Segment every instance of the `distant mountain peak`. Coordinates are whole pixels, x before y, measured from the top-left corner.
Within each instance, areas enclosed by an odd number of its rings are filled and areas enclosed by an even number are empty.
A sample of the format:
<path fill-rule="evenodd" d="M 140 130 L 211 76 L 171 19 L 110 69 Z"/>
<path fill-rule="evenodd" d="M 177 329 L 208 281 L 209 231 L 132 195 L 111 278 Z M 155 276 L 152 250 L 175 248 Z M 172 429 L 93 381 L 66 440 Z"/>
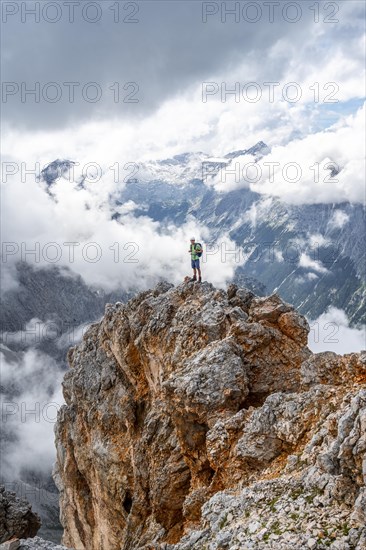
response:
<path fill-rule="evenodd" d="M 256 157 L 258 159 L 269 153 L 270 153 L 270 148 L 263 141 L 259 141 L 253 146 L 248 149 L 242 150 L 238 150 L 231 152 L 227 153 L 224 158 L 232 159 L 246 154 L 247 155 L 252 155 Z"/>
<path fill-rule="evenodd" d="M 66 174 L 76 163 L 73 161 L 66 159 L 56 159 L 50 163 L 41 171 L 40 180 L 45 182 L 49 185 L 51 185 L 58 179 Z"/>

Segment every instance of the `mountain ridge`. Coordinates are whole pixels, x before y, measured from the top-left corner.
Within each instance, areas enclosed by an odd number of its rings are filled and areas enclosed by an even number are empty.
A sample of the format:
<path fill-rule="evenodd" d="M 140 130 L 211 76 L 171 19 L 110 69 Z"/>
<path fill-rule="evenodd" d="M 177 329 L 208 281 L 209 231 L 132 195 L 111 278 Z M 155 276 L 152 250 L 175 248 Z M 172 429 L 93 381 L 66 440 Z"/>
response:
<path fill-rule="evenodd" d="M 362 204 L 347 202 L 336 203 L 288 204 L 273 196 L 262 195 L 251 190 L 249 184 L 238 189 L 216 190 L 212 185 L 212 178 L 239 156 L 248 155 L 256 162 L 269 153 L 270 149 L 262 140 L 251 147 L 227 153 L 222 159 L 215 159 L 202 152 L 178 154 L 171 158 L 133 163 L 135 175 L 120 180 L 110 198 L 111 219 L 123 224 L 119 208 L 130 201 L 134 204 L 133 214 L 137 217 L 147 216 L 165 226 L 172 223 L 178 226 L 192 219 L 209 230 L 210 235 L 208 244 L 218 242 L 225 233 L 234 243 L 242 257 L 238 264 L 243 270 L 243 274 L 256 279 L 267 287 L 269 292 L 279 292 L 284 299 L 292 303 L 311 319 L 316 319 L 331 306 L 344 310 L 348 317 L 351 325 L 356 327 L 366 322 L 365 256 L 363 237 L 366 231 L 365 209 Z M 59 162 L 59 176 L 64 175 L 67 168 L 74 161 L 59 160 L 52 163 L 42 171 L 42 177 L 51 193 Z"/>

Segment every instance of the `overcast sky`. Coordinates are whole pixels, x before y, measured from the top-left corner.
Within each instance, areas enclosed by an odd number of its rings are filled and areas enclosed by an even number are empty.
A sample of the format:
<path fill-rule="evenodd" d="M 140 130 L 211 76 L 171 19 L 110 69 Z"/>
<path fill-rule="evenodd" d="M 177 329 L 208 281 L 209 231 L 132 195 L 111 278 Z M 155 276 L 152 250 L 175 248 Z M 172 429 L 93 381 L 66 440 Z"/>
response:
<path fill-rule="evenodd" d="M 113 1 L 83 2 L 2 2 L 2 68 L 3 90 L 2 108 L 5 126 L 25 131 L 62 129 L 92 121 L 143 119 L 174 98 L 187 100 L 196 108 L 202 104 L 202 86 L 205 81 L 219 83 L 219 91 L 207 97 L 206 108 L 196 115 L 203 119 L 209 118 L 210 107 L 215 100 L 221 101 L 222 81 L 230 90 L 239 81 L 241 88 L 252 81 L 262 87 L 264 114 L 268 114 L 268 89 L 262 85 L 266 82 L 280 82 L 278 104 L 282 99 L 282 84 L 296 81 L 301 88 L 302 98 L 297 103 L 276 106 L 280 112 L 271 114 L 263 123 L 263 129 L 278 126 L 280 121 L 270 120 L 275 116 L 285 118 L 292 107 L 307 106 L 318 111 L 328 96 L 344 103 L 363 96 L 362 78 L 364 18 L 364 2 L 350 0 L 338 2 L 229 2 L 169 1 L 117 2 Z M 241 93 L 238 103 L 231 96 L 225 97 L 235 115 L 241 117 L 242 139 L 246 140 L 246 133 L 256 126 L 257 104 L 246 101 Z M 320 117 L 326 120 L 333 105 L 329 103 Z M 39 90 L 39 97 L 25 93 L 33 89 Z M 296 96 L 296 89 L 288 89 L 289 98 Z M 339 88 L 322 88 L 331 81 Z M 178 102 L 176 117 L 180 117 L 182 106 Z M 309 89 L 318 81 L 320 90 Z M 346 111 L 353 107 L 343 105 Z"/>
<path fill-rule="evenodd" d="M 73 15 L 70 4 L 59 1 L 57 6 L 45 7 L 51 2 L 40 2 L 39 21 L 29 11 L 35 8 L 35 2 L 3 3 L 3 80 L 32 89 L 37 81 L 41 89 L 41 100 L 37 104 L 29 95 L 22 104 L 21 92 L 8 98 L 4 108 L 6 121 L 34 128 L 52 128 L 86 120 L 90 117 L 141 116 L 152 111 L 177 94 L 214 77 L 227 77 L 245 62 L 256 67 L 239 75 L 242 82 L 259 79 L 279 81 L 287 74 L 295 46 L 300 62 L 310 42 L 325 24 L 313 22 L 319 16 L 309 8 L 310 2 L 300 2 L 283 10 L 283 6 L 273 6 L 273 10 L 259 2 L 259 11 L 253 6 L 243 11 L 244 2 L 239 3 L 237 15 L 226 13 L 219 2 L 170 1 L 120 2 L 119 14 L 115 3 L 108 0 L 92 4 L 84 0 L 75 4 Z M 347 40 L 354 37 L 352 28 L 342 37 L 339 32 L 340 23 L 328 23 L 330 38 L 325 41 L 321 36 L 306 64 L 314 62 L 327 43 L 333 47 L 331 36 L 337 28 L 337 37 Z M 116 82 L 120 83 L 122 100 L 133 88 L 123 91 L 123 84 L 134 82 L 140 88 L 133 99 L 138 99 L 138 103 L 114 103 L 114 92 L 108 88 Z M 61 87 L 62 97 L 53 104 L 42 97 L 43 86 L 53 81 Z M 332 10 L 320 9 L 319 18 L 343 19 L 343 25 L 349 17 L 349 6 L 342 14 L 332 15 Z M 92 86 L 84 91 L 89 98 L 82 98 L 83 85 L 96 82 L 102 93 L 101 101 L 92 102 L 95 91 Z M 70 103 L 66 82 L 81 83 L 75 90 L 75 103 Z M 354 26 L 361 13 L 360 2 L 352 2 L 354 6 Z M 47 88 L 44 93 L 52 100 L 56 89 Z M 274 60 L 271 52 L 274 47 L 280 48 Z M 227 11 L 234 7 L 235 2 L 226 2 Z"/>

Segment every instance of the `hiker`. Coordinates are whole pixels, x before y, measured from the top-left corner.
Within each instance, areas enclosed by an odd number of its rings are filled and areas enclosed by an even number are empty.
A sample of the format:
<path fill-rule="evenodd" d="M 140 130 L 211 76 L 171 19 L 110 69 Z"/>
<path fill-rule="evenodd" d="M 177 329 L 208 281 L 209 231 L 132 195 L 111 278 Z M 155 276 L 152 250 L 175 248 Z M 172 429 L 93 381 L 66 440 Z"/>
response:
<path fill-rule="evenodd" d="M 194 237 L 190 237 L 190 247 L 188 251 L 191 255 L 191 264 L 193 271 L 193 276 L 190 281 L 197 281 L 197 271 L 198 273 L 198 282 L 202 282 L 201 276 L 200 263 L 200 258 L 202 254 L 202 246 L 200 243 L 196 243 Z"/>

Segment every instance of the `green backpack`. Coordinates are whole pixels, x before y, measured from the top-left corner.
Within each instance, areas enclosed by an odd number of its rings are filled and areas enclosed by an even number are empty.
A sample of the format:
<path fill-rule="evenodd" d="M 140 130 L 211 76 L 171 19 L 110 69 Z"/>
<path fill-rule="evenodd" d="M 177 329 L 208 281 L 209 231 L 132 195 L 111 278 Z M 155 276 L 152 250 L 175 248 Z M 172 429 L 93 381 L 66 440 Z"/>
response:
<path fill-rule="evenodd" d="M 199 246 L 201 250 L 199 252 L 195 252 L 197 253 L 195 254 L 199 257 L 203 256 L 202 255 L 203 250 L 202 247 L 201 243 L 196 243 L 195 242 L 194 247 Z M 196 251 L 196 247 L 195 250 Z"/>

